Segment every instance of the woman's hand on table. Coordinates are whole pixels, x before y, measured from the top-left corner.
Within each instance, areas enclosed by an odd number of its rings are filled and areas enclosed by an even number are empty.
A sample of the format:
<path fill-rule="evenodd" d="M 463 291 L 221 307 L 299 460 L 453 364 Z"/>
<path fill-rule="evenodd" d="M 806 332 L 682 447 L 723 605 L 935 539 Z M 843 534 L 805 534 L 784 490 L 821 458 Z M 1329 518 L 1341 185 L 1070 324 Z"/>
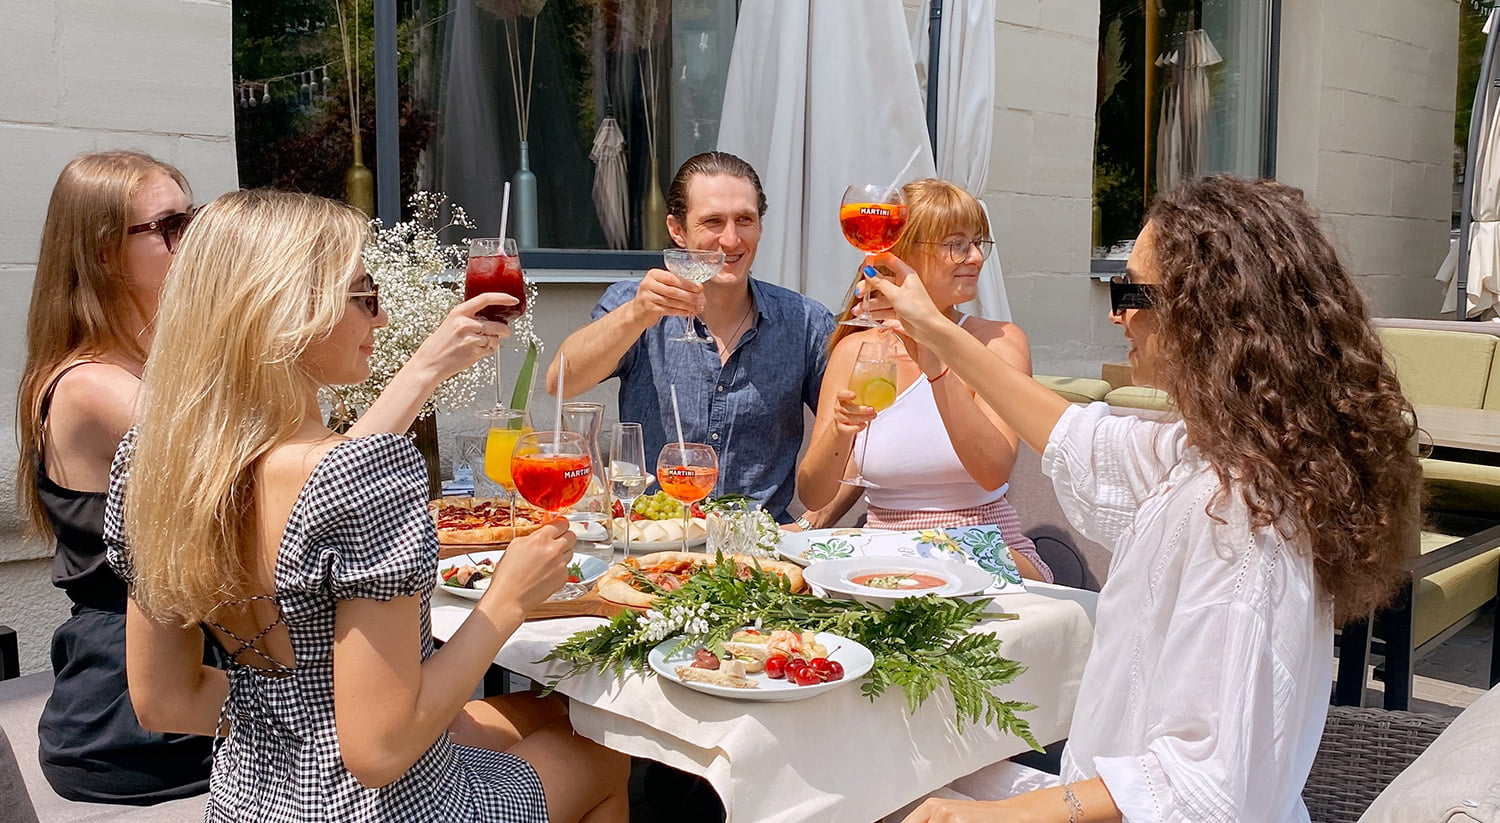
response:
<path fill-rule="evenodd" d="M 857 401 L 855 392 L 846 389 L 838 392 L 837 396 L 838 404 L 834 411 L 834 421 L 835 429 L 839 435 L 852 437 L 867 427 L 877 414 L 876 410 L 870 406 L 860 405 Z"/>
<path fill-rule="evenodd" d="M 562 518 L 555 518 L 537 531 L 511 541 L 497 565 L 484 599 L 497 596 L 513 599 L 524 611 L 529 613 L 562 587 L 566 581 L 568 564 L 572 556 L 577 537 L 568 527 L 568 522 Z"/>
<path fill-rule="evenodd" d="M 968 801 L 939 798 L 929 798 L 904 819 L 902 823 L 1012 823 L 1016 821 L 1030 821 L 1036 818 L 1008 813 L 1003 801 Z M 1061 819 L 1067 819 L 1065 814 Z"/>
<path fill-rule="evenodd" d="M 485 293 L 454 306 L 442 322 L 414 352 L 409 362 L 412 367 L 425 369 L 439 383 L 460 372 L 494 352 L 501 342 L 510 336 L 512 330 L 506 323 L 479 318 L 478 313 L 488 308 L 514 305 L 519 301 L 511 295 L 498 293 Z"/>

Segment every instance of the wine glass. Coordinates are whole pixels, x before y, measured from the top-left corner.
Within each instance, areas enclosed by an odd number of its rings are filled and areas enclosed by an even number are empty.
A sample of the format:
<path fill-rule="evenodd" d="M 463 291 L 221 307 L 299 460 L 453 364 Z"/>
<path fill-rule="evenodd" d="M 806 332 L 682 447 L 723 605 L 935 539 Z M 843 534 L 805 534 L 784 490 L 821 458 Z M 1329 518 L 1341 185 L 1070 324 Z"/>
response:
<path fill-rule="evenodd" d="M 869 254 L 885 252 L 894 246 L 900 237 L 907 221 L 908 211 L 901 188 L 868 184 L 848 186 L 841 202 L 839 217 L 842 230 L 847 240 L 856 248 Z M 883 324 L 870 316 L 867 305 L 869 288 L 862 288 L 860 306 L 856 315 L 845 320 L 840 324 L 861 327 L 877 327 Z"/>
<path fill-rule="evenodd" d="M 682 541 L 682 551 L 688 551 L 688 528 L 690 523 L 691 505 L 709 496 L 718 481 L 718 465 L 716 453 L 711 446 L 704 444 L 671 442 L 663 446 L 659 455 L 657 467 L 657 480 L 663 491 L 684 505 Z"/>
<path fill-rule="evenodd" d="M 509 306 L 492 306 L 478 313 L 484 319 L 506 323 L 524 314 L 527 308 L 526 288 L 515 238 L 475 238 L 470 242 L 465 281 L 465 300 L 486 293 L 503 293 L 515 297 L 519 303 Z M 497 346 L 494 353 L 495 369 L 496 410 L 507 408 L 502 394 L 501 367 L 501 349 Z"/>
<path fill-rule="evenodd" d="M 512 458 L 511 471 L 514 484 L 521 496 L 533 505 L 545 511 L 549 521 L 561 511 L 577 503 L 587 490 L 592 474 L 592 464 L 589 449 L 583 437 L 577 433 L 560 431 L 543 431 L 524 434 L 517 440 Z M 584 585 L 568 582 L 551 600 L 566 600 L 576 598 L 587 590 Z"/>
<path fill-rule="evenodd" d="M 663 250 L 663 257 L 667 269 L 678 276 L 695 283 L 704 283 L 712 279 L 722 271 L 725 263 L 725 254 L 721 251 L 670 248 Z M 683 335 L 675 338 L 671 338 L 671 342 L 691 342 L 706 344 L 713 342 L 711 337 L 701 336 L 697 333 L 696 324 L 697 314 L 688 317 Z"/>
<path fill-rule="evenodd" d="M 856 403 L 881 411 L 893 405 L 897 397 L 897 372 L 896 363 L 890 356 L 886 343 L 883 339 L 862 342 L 849 382 L 849 389 L 855 393 Z M 873 419 L 863 433 L 860 459 L 857 468 L 856 476 L 840 481 L 846 484 L 874 488 L 880 488 L 862 475 Z M 876 335 L 881 338 L 885 336 L 883 332 Z"/>
<path fill-rule="evenodd" d="M 613 426 L 609 472 L 611 494 L 621 502 L 626 522 L 624 556 L 629 557 L 632 531 L 630 517 L 635 500 L 643 493 L 647 483 L 644 462 L 644 443 L 642 426 L 638 423 L 618 423 Z"/>
<path fill-rule="evenodd" d="M 516 488 L 512 475 L 512 457 L 516 443 L 523 436 L 532 432 L 533 428 L 527 411 L 496 408 L 479 412 L 478 416 L 487 422 L 488 428 L 484 457 L 484 473 L 505 490 L 509 501 L 510 524 L 513 528 L 516 522 L 515 509 Z"/>

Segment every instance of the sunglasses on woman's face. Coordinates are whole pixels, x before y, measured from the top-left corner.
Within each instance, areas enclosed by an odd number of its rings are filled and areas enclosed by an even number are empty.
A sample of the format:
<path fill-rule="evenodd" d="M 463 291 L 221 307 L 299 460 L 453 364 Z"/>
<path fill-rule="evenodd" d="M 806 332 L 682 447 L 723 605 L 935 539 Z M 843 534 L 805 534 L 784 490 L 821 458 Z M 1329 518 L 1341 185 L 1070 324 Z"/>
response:
<path fill-rule="evenodd" d="M 1133 283 L 1126 277 L 1113 277 L 1110 282 L 1111 314 L 1118 316 L 1131 309 L 1147 309 L 1152 307 L 1154 288 L 1153 284 Z"/>
<path fill-rule="evenodd" d="M 196 213 L 196 209 L 190 209 L 185 212 L 174 213 L 152 221 L 127 227 L 126 231 L 127 235 L 134 235 L 140 233 L 154 231 L 160 234 L 170 255 L 175 253 L 176 247 L 184 232 Z"/>
<path fill-rule="evenodd" d="M 371 284 L 369 291 L 356 291 L 350 292 L 348 296 L 352 300 L 358 300 L 370 317 L 375 317 L 379 314 L 380 310 L 378 291 L 379 289 L 378 284 Z"/>

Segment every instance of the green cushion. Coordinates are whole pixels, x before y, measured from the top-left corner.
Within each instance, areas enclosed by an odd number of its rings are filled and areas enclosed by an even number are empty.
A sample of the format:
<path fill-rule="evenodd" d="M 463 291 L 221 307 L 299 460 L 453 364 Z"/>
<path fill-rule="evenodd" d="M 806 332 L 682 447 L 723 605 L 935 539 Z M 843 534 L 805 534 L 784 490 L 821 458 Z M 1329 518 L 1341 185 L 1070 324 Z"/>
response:
<path fill-rule="evenodd" d="M 1488 380 L 1488 385 L 1483 408 L 1488 409 L 1500 410 L 1500 344 L 1497 344 L 1497 352 L 1493 358 Z"/>
<path fill-rule="evenodd" d="M 1434 459 L 1421 460 L 1429 506 L 1443 510 L 1494 514 L 1500 517 L 1500 466 Z"/>
<path fill-rule="evenodd" d="M 1479 408 L 1486 402 L 1486 391 L 1493 365 L 1497 338 L 1491 335 L 1432 330 L 1382 328 L 1377 330 L 1384 344 L 1388 361 L 1397 375 L 1404 393 L 1412 403 Z"/>
<path fill-rule="evenodd" d="M 1135 386 L 1125 386 L 1110 391 L 1103 399 L 1112 406 L 1167 411 L 1173 408 L 1169 395 L 1165 392 L 1154 388 Z"/>
<path fill-rule="evenodd" d="M 1415 589 L 1414 639 L 1416 646 L 1426 642 L 1495 596 L 1497 576 L 1500 571 L 1500 547 L 1418 580 Z M 1457 538 L 1439 534 L 1423 532 L 1421 549 L 1424 554 L 1454 542 Z"/>
<path fill-rule="evenodd" d="M 1086 403 L 1102 401 L 1111 389 L 1110 383 L 1098 379 L 1044 375 L 1035 375 L 1034 379 L 1068 401 Z"/>

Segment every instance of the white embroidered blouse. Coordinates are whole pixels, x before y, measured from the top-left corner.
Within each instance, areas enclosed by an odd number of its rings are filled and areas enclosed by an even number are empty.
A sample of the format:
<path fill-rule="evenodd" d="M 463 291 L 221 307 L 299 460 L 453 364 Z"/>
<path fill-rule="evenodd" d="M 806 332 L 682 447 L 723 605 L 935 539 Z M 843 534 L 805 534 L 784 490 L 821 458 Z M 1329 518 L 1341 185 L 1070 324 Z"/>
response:
<path fill-rule="evenodd" d="M 1211 518 L 1205 510 L 1222 483 L 1187 437 L 1184 425 L 1113 416 L 1104 403 L 1067 409 L 1052 433 L 1042 460 L 1068 518 L 1082 533 L 1113 551 L 1108 578 L 1098 601 L 1092 651 L 1084 672 L 1061 776 L 1070 782 L 1099 775 L 1128 821 L 1308 821 L 1301 793 L 1322 734 L 1332 675 L 1332 603 L 1317 583 L 1308 546 L 1269 527 L 1251 528 L 1242 499 L 1233 491 Z"/>

